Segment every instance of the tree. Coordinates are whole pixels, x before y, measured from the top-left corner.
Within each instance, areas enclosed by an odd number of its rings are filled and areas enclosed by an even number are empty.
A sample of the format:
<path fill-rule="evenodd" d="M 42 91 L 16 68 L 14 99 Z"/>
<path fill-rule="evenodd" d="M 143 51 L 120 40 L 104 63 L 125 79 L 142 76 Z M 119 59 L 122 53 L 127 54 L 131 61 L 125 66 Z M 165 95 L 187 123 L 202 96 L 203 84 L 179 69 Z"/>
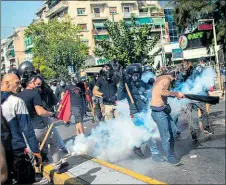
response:
<path fill-rule="evenodd" d="M 138 63 L 147 64 L 145 63 L 153 64 L 155 55 L 160 51 L 155 53 L 151 57 L 150 52 L 156 45 L 159 39 L 159 36 L 152 36 L 151 29 L 150 25 L 143 25 L 139 27 L 136 24 L 135 18 L 132 18 L 129 26 L 126 22 L 122 20 L 116 23 L 108 20 L 103 23 L 105 27 L 108 32 L 110 39 L 96 40 L 96 47 L 94 52 L 96 56 L 103 57 L 108 60 L 112 60 L 116 58 L 122 66 L 125 66 L 132 63 Z"/>
<path fill-rule="evenodd" d="M 73 66 L 76 73 L 83 64 L 88 54 L 88 47 L 81 41 L 80 36 L 80 28 L 72 23 L 72 20 L 68 17 L 63 20 L 53 19 L 55 20 L 50 20 L 46 23 L 42 21 L 29 26 L 25 33 L 25 36 L 29 37 L 30 35 L 33 39 L 33 43 L 34 47 L 32 49 L 33 55 L 36 60 L 41 59 L 44 61 L 42 67 L 47 74 L 50 69 L 58 76 L 68 76 L 68 66 Z"/>
<path fill-rule="evenodd" d="M 226 60 L 226 25 L 225 16 L 226 5 L 225 1 L 219 0 L 201 0 L 197 1 L 189 0 L 174 0 L 176 1 L 171 1 L 170 3 L 175 9 L 174 13 L 174 17 L 176 24 L 180 30 L 181 31 L 188 27 L 188 25 L 192 25 L 190 26 L 195 27 L 198 25 L 198 20 L 201 19 L 214 19 L 216 26 L 217 39 L 218 43 L 220 43 L 224 53 L 224 57 Z M 213 35 L 212 32 L 209 39 L 211 39 L 213 44 Z"/>
<path fill-rule="evenodd" d="M 51 79 L 55 77 L 56 73 L 50 68 L 46 65 L 46 63 L 42 57 L 36 56 L 35 58 L 34 56 L 32 63 L 36 69 L 39 69 L 42 75 L 47 79 Z"/>

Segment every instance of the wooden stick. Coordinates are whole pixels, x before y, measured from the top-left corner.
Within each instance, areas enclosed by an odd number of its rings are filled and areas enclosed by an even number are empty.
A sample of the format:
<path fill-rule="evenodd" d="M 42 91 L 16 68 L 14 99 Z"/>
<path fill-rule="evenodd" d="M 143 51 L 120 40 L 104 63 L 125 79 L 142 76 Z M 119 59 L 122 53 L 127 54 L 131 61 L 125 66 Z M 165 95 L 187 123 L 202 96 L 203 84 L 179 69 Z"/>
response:
<path fill-rule="evenodd" d="M 134 103 L 134 101 L 129 89 L 127 83 L 125 83 L 125 87 L 128 95 L 132 103 L 133 105 Z"/>
<path fill-rule="evenodd" d="M 50 125 L 46 134 L 40 146 L 40 152 L 42 150 L 50 133 L 54 125 L 55 119 L 54 119 Z"/>

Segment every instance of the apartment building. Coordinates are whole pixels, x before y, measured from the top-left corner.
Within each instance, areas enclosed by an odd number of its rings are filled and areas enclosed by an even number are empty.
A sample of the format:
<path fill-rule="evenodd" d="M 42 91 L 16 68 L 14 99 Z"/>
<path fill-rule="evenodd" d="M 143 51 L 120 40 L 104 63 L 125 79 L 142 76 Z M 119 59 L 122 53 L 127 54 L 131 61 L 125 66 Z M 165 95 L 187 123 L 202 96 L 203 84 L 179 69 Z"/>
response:
<path fill-rule="evenodd" d="M 74 23 L 82 28 L 82 38 L 83 42 L 89 46 L 89 56 L 86 62 L 89 65 L 100 65 L 108 61 L 98 58 L 94 56 L 94 52 L 95 44 L 96 40 L 100 40 L 109 37 L 107 31 L 104 26 L 104 21 L 109 20 L 116 22 L 124 20 L 130 25 L 131 16 L 134 16 L 138 25 L 148 24 L 152 24 L 152 30 L 153 34 L 160 34 L 161 27 L 165 27 L 164 11 L 162 10 L 158 1 L 147 1 L 143 0 L 125 1 L 100 1 L 96 0 L 86 1 L 72 1 L 57 0 L 53 1 L 45 1 L 42 6 L 36 13 L 37 17 L 35 21 L 43 20 L 46 21 L 56 18 L 62 19 L 66 14 L 72 18 Z M 153 7 L 157 8 L 155 11 Z"/>
<path fill-rule="evenodd" d="M 11 68 L 16 67 L 25 60 L 24 38 L 24 35 L 25 29 L 28 27 L 19 27 L 15 29 L 14 33 L 5 39 L 1 40 L 1 71 L 6 72 Z"/>

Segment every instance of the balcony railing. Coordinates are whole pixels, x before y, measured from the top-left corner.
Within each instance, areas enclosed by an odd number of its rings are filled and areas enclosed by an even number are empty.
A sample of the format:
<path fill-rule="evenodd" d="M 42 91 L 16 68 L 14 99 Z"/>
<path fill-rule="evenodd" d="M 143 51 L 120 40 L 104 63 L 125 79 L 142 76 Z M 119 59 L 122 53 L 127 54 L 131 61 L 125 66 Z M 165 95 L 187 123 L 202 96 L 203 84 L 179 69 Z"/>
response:
<path fill-rule="evenodd" d="M 134 13 L 128 12 L 124 12 L 124 18 L 127 18 L 136 17 L 138 16 Z"/>
<path fill-rule="evenodd" d="M 107 29 L 93 29 L 92 31 L 93 35 L 104 35 L 108 34 L 108 33 Z"/>
<path fill-rule="evenodd" d="M 150 15 L 150 13 L 148 12 L 139 12 L 139 17 L 151 16 Z"/>
<path fill-rule="evenodd" d="M 107 16 L 105 14 L 97 13 L 93 13 L 92 15 L 92 19 L 107 19 Z"/>
<path fill-rule="evenodd" d="M 53 14 L 60 12 L 65 9 L 68 8 L 68 1 L 60 1 L 59 3 L 52 7 L 46 12 L 46 16 L 48 17 Z"/>

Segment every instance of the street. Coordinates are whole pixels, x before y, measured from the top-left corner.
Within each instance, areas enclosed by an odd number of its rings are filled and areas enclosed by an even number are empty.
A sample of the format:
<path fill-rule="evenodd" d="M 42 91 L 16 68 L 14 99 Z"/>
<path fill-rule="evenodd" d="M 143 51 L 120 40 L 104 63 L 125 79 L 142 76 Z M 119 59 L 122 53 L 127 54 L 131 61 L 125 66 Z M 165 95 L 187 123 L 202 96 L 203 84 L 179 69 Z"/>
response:
<path fill-rule="evenodd" d="M 180 115 L 179 122 L 179 128 L 181 128 L 182 132 L 180 139 L 176 140 L 175 145 L 175 149 L 176 155 L 183 161 L 183 165 L 175 167 L 165 162 L 163 163 L 157 163 L 152 161 L 151 158 L 142 159 L 134 155 L 129 159 L 116 163 L 116 165 L 132 170 L 136 172 L 155 179 L 165 182 L 169 184 L 225 184 L 225 101 L 220 101 L 220 103 L 216 105 L 211 106 L 211 111 L 210 116 L 212 121 L 215 134 L 207 141 L 201 141 L 197 145 L 193 144 L 185 124 L 183 120 L 183 114 Z M 69 141 L 70 139 L 74 139 L 75 131 L 75 126 L 65 127 L 63 124 L 59 123 L 56 126 L 65 142 Z M 87 117 L 89 118 L 85 118 L 84 125 L 86 135 L 90 134 L 91 129 L 99 124 L 92 123 L 91 117 Z"/>

